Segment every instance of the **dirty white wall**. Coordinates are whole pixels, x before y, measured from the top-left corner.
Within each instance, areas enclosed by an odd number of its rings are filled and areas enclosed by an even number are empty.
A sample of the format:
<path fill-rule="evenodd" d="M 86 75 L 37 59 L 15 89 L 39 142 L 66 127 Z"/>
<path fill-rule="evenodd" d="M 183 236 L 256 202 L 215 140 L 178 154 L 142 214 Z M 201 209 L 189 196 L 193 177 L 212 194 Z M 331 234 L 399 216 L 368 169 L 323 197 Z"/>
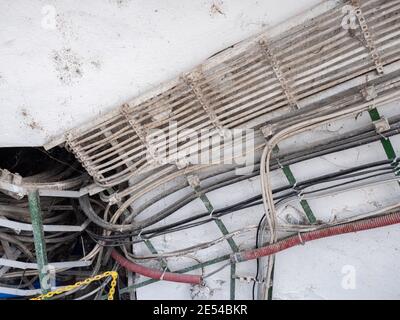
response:
<path fill-rule="evenodd" d="M 277 24 L 317 4 L 320 0 L 282 0 L 278 1 L 234 0 L 195 0 L 191 1 L 171 0 L 88 0 L 84 1 L 60 0 L 23 0 L 9 1 L 1 0 L 0 8 L 0 146 L 40 146 L 66 130 L 77 126 L 176 76 L 200 63 L 211 55 L 266 28 Z"/>

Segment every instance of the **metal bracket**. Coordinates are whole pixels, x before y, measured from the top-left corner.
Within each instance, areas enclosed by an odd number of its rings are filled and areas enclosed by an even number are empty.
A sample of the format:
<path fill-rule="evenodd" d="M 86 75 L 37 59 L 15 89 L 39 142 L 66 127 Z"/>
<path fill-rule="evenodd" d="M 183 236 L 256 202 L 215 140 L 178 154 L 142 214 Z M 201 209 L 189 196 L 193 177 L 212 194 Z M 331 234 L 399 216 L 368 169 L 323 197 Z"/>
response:
<path fill-rule="evenodd" d="M 224 137 L 226 133 L 224 127 L 220 122 L 216 113 L 213 107 L 207 102 L 201 89 L 196 83 L 203 77 L 201 71 L 197 71 L 183 77 L 182 78 L 186 84 L 191 90 L 199 103 L 218 132 L 220 136 Z"/>
<path fill-rule="evenodd" d="M 384 74 L 384 70 L 381 58 L 378 51 L 374 41 L 373 36 L 367 24 L 366 19 L 362 11 L 360 1 L 358 0 L 352 0 L 352 4 L 354 8 L 354 11 L 360 26 L 362 34 L 366 42 L 366 45 L 369 50 L 370 55 L 375 65 L 378 74 L 380 75 Z"/>
<path fill-rule="evenodd" d="M 262 39 L 258 42 L 261 48 L 264 55 L 267 59 L 272 68 L 273 71 L 281 86 L 288 101 L 290 106 L 296 109 L 299 109 L 297 100 L 292 92 L 287 80 L 282 72 L 281 67 L 279 62 L 273 53 L 270 47 L 265 39 Z"/>
<path fill-rule="evenodd" d="M 89 174 L 90 175 L 96 179 L 102 179 L 103 177 L 99 174 L 96 172 L 92 170 L 91 166 L 87 162 L 86 157 L 80 152 L 79 148 L 76 143 L 72 132 L 69 132 L 66 137 L 66 144 L 78 160 Z"/>
<path fill-rule="evenodd" d="M 163 161 L 157 157 L 149 144 L 146 138 L 146 134 L 140 125 L 129 112 L 129 105 L 127 104 L 123 104 L 121 108 L 121 112 L 131 126 L 134 131 L 142 143 L 145 147 L 148 153 L 155 163 L 161 165 L 165 164 L 165 161 Z"/>
<path fill-rule="evenodd" d="M 274 132 L 273 127 L 271 124 L 267 124 L 267 125 L 261 128 L 261 131 L 263 135 L 265 138 L 269 138 L 269 137 L 273 136 Z"/>
<path fill-rule="evenodd" d="M 189 175 L 187 176 L 187 180 L 188 182 L 190 187 L 195 190 L 200 186 L 200 180 L 199 176 L 195 175 Z"/>
<path fill-rule="evenodd" d="M 367 87 L 361 90 L 361 93 L 366 101 L 373 101 L 378 95 L 374 86 L 373 85 L 368 87 Z"/>
<path fill-rule="evenodd" d="M 391 127 L 387 119 L 383 117 L 380 117 L 382 118 L 376 121 L 373 121 L 373 123 L 375 127 L 377 133 L 380 134 L 381 134 L 389 130 L 390 130 Z"/>
<path fill-rule="evenodd" d="M 22 199 L 24 195 L 23 189 L 22 186 L 22 177 L 18 174 L 14 174 L 9 171 L 5 169 L 0 169 L 0 191 L 16 199 Z"/>

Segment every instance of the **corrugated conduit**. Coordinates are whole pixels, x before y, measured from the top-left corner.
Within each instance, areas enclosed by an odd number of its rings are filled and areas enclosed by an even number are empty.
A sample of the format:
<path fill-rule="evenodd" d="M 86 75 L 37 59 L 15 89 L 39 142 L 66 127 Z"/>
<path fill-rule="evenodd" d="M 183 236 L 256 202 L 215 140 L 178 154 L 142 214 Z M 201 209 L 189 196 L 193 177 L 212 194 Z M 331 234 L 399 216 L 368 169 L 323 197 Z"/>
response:
<path fill-rule="evenodd" d="M 232 258 L 235 262 L 239 262 L 251 260 L 271 255 L 300 244 L 305 244 L 306 242 L 337 235 L 351 233 L 392 225 L 400 223 L 400 212 L 399 212 L 381 216 L 358 221 L 346 224 L 329 227 L 313 231 L 301 233 L 295 235 L 258 249 L 244 251 L 236 254 Z"/>
<path fill-rule="evenodd" d="M 338 225 L 308 232 L 299 233 L 295 235 L 258 249 L 243 251 L 232 255 L 232 261 L 237 262 L 252 260 L 271 255 L 295 246 L 311 241 L 338 235 L 368 230 L 400 223 L 400 212 L 396 212 L 391 214 L 357 221 L 341 225 Z M 126 259 L 114 249 L 111 254 L 112 258 L 124 268 L 130 271 L 153 279 L 192 284 L 201 284 L 203 281 L 203 277 L 199 275 L 191 275 L 168 272 L 152 269 L 135 263 Z"/>

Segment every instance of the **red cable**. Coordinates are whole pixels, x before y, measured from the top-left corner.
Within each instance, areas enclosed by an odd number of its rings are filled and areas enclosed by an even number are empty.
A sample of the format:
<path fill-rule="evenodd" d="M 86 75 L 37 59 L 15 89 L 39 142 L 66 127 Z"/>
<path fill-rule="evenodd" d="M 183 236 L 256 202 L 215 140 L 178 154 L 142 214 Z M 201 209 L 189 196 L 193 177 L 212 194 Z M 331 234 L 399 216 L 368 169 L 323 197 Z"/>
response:
<path fill-rule="evenodd" d="M 257 249 L 244 251 L 236 254 L 233 257 L 234 261 L 238 262 L 256 259 L 262 257 L 271 255 L 297 245 L 306 243 L 305 242 L 337 235 L 367 230 L 391 225 L 400 223 L 400 212 L 387 215 L 358 221 L 336 226 L 328 227 L 323 229 L 307 232 L 281 240 L 273 244 Z"/>
<path fill-rule="evenodd" d="M 154 279 L 176 282 L 194 284 L 202 284 L 202 277 L 197 275 L 177 274 L 179 273 L 164 272 L 154 269 L 149 268 L 132 262 L 128 260 L 122 256 L 114 249 L 111 254 L 112 258 L 116 261 L 123 267 L 132 272 Z"/>

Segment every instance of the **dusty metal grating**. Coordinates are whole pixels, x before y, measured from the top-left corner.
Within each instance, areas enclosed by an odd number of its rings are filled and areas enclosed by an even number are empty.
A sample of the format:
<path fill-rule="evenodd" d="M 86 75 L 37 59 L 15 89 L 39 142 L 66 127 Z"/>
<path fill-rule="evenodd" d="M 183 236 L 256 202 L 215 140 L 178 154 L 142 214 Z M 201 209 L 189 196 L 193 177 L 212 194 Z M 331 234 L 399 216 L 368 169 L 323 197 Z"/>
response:
<path fill-rule="evenodd" d="M 400 1 L 369 0 L 354 8 L 358 23 L 355 29 L 343 28 L 342 23 L 345 14 L 342 10 L 343 6 L 352 2 L 345 2 L 305 23 L 274 37 L 263 34 L 208 60 L 193 71 L 177 79 L 172 86 L 153 97 L 140 102 L 130 102 L 98 124 L 88 129 L 77 129 L 68 135 L 67 144 L 98 184 L 105 186 L 117 184 L 135 175 L 166 164 L 154 155 L 154 145 L 150 146 L 146 140 L 153 129 L 168 130 L 171 122 L 176 122 L 175 133 L 178 135 L 188 128 L 195 131 L 208 130 L 211 135 L 223 135 L 224 130 L 243 127 L 253 127 L 275 117 L 275 111 L 289 112 L 302 107 L 304 99 L 376 69 L 379 74 L 384 73 L 384 66 L 399 60 L 400 46 L 399 14 L 400 10 Z M 189 154 L 190 142 L 181 142 L 173 150 L 158 143 L 156 139 L 154 144 L 169 155 L 174 155 L 172 162 L 180 163 L 179 154 Z"/>

